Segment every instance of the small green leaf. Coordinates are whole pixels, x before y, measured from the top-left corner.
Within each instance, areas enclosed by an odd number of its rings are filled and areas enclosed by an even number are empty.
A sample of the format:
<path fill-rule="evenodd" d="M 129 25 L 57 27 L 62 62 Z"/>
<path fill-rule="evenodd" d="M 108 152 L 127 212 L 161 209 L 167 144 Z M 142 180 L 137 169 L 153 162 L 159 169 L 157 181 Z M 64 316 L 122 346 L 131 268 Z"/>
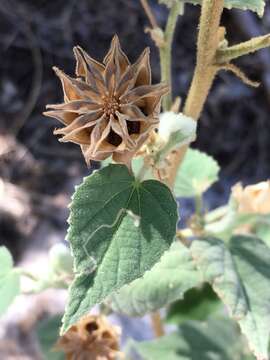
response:
<path fill-rule="evenodd" d="M 207 190 L 212 184 L 218 180 L 219 167 L 216 161 L 210 156 L 197 150 L 189 149 L 184 159 L 183 163 L 178 171 L 176 180 L 175 185 L 175 192 L 176 196 L 185 197 L 193 197 L 201 194 Z"/>
<path fill-rule="evenodd" d="M 256 12 L 261 17 L 263 16 L 264 12 L 265 5 L 265 1 L 263 0 L 225 0 L 225 7 L 229 9 L 236 8 L 244 10 L 250 10 Z M 175 1 L 177 1 L 194 4 L 195 5 L 201 5 L 202 1 L 203 0 L 160 0 L 158 1 L 162 4 L 168 5 L 166 6 L 170 7 L 173 5 Z"/>
<path fill-rule="evenodd" d="M 70 250 L 67 246 L 62 243 L 56 243 L 50 248 L 49 255 L 49 264 L 50 272 L 54 274 L 65 275 L 73 275 L 73 258 L 71 254 Z"/>
<path fill-rule="evenodd" d="M 56 351 L 53 349 L 59 337 L 59 332 L 61 325 L 61 318 L 60 314 L 45 320 L 41 321 L 37 328 L 37 335 L 40 346 L 45 359 L 46 360 L 64 360 L 65 357 L 62 351 Z"/>
<path fill-rule="evenodd" d="M 203 239 L 197 240 L 192 243 L 191 250 L 193 257 L 204 276 L 204 279 L 212 284 L 213 288 L 227 307 L 232 317 L 237 320 L 243 333 L 247 338 L 251 349 L 258 359 L 268 359 L 268 349 L 270 330 L 270 313 L 269 309 L 270 299 L 270 250 L 265 243 L 258 239 L 250 236 L 233 236 L 227 246 L 220 240 L 213 238 Z"/>
<path fill-rule="evenodd" d="M 206 323 L 202 323 L 194 321 L 190 321 L 185 323 L 180 326 L 178 331 L 173 333 L 151 341 L 138 343 L 133 344 L 135 349 L 144 360 L 157 360 L 161 359 L 176 360 L 236 360 L 243 359 L 241 355 L 242 349 L 241 339 L 233 323 L 229 319 L 223 318 L 219 319 L 211 319 Z"/>
<path fill-rule="evenodd" d="M 160 151 L 157 155 L 157 158 L 164 158 L 168 153 L 174 149 L 182 146 L 186 144 L 190 143 L 195 140 L 196 137 L 197 121 L 187 116 L 182 113 L 174 113 L 173 111 L 169 111 L 160 114 L 160 121 L 159 125 L 158 132 L 160 139 L 166 144 Z"/>
<path fill-rule="evenodd" d="M 190 320 L 201 320 L 199 321 L 207 320 L 211 314 L 215 313 L 220 307 L 221 304 L 216 294 L 208 284 L 204 284 L 204 286 L 200 288 L 194 288 L 187 291 L 184 296 L 184 300 L 179 300 L 171 305 L 168 312 L 167 317 L 167 321 L 170 323 L 179 324 L 185 321 Z"/>
<path fill-rule="evenodd" d="M 76 189 L 71 206 L 70 225 L 68 235 L 75 261 L 75 271 L 77 275 L 71 287 L 69 301 L 64 318 L 63 331 L 67 330 L 69 326 L 76 322 L 95 305 L 101 302 L 114 291 L 142 276 L 146 271 L 151 269 L 160 259 L 163 253 L 170 247 L 175 235 L 178 216 L 176 202 L 167 186 L 155 180 L 147 180 L 139 184 L 124 165 L 110 165 L 85 178 L 83 184 Z"/>
<path fill-rule="evenodd" d="M 229 9 L 234 8 L 238 8 L 244 10 L 250 10 L 256 12 L 261 17 L 263 16 L 264 12 L 265 5 L 265 1 L 263 0 L 225 0 L 225 6 Z"/>
<path fill-rule="evenodd" d="M 13 260 L 11 255 L 9 251 L 6 247 L 2 246 L 0 246 L 0 261 L 1 265 L 0 270 L 0 277 L 4 276 L 5 275 L 11 271 L 13 267 Z"/>
<path fill-rule="evenodd" d="M 0 317 L 6 311 L 9 306 L 14 300 L 16 296 L 20 293 L 20 277 L 19 273 L 14 270 L 13 266 L 13 262 L 12 257 L 8 249 L 1 245 L 0 250 L 0 307 Z"/>
<path fill-rule="evenodd" d="M 160 150 L 156 152 L 154 158 L 155 164 L 161 163 L 171 151 L 184 145 L 190 143 L 195 140 L 196 137 L 197 121 L 181 113 L 177 114 L 172 111 L 168 111 L 160 114 L 160 121 L 158 131 L 159 136 L 162 146 Z"/>
<path fill-rule="evenodd" d="M 167 252 L 162 257 L 160 262 L 155 265 L 150 271 L 145 274 L 143 278 L 136 280 L 130 284 L 125 286 L 109 298 L 110 304 L 114 311 L 130 316 L 141 316 L 149 312 L 154 311 L 178 299 L 182 298 L 185 291 L 197 285 L 202 281 L 199 273 L 194 266 L 188 249 L 179 242 L 175 242 Z"/>

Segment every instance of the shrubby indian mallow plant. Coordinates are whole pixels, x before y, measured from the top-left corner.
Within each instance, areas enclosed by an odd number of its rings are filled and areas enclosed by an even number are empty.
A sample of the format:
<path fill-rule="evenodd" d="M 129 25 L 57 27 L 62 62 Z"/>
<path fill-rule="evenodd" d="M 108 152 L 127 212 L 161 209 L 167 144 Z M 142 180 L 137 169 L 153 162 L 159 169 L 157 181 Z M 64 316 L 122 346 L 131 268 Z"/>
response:
<path fill-rule="evenodd" d="M 244 187 L 240 182 L 233 187 L 228 204 L 210 211 L 205 210 L 203 195 L 219 177 L 219 166 L 213 157 L 189 147 L 196 138 L 197 124 L 213 83 L 221 70 L 230 71 L 248 86 L 260 86 L 247 76 L 233 61 L 270 45 L 270 35 L 263 35 L 232 46 L 221 23 L 223 8 L 250 10 L 263 17 L 264 0 L 158 0 L 170 9 L 165 29 L 160 28 L 147 0 L 140 0 L 149 21 L 146 31 L 159 50 L 161 75 L 160 83 L 152 85 L 149 48 L 144 50 L 135 63 L 131 63 L 121 47 L 119 38 L 114 35 L 107 53 L 102 61 L 95 60 L 78 45 L 74 49 L 76 64 L 75 73 L 69 76 L 57 68 L 53 68 L 62 83 L 63 103 L 48 105 L 45 115 L 59 120 L 63 125 L 53 132 L 60 137 L 60 141 L 78 143 L 88 166 L 94 161 L 101 161 L 100 168 L 82 180 L 72 196 L 67 239 L 71 248 L 59 244 L 50 250 L 47 277 L 33 281 L 33 292 L 41 291 L 49 287 L 69 288 L 69 295 L 59 334 L 50 345 L 55 350 L 61 350 L 67 359 L 135 359 L 137 355 L 144 359 L 215 359 L 226 360 L 269 359 L 270 311 L 270 190 L 269 181 Z M 184 14 L 184 3 L 197 4 L 201 6 L 197 45 L 197 61 L 189 91 L 184 104 L 179 97 L 172 98 L 171 83 L 172 42 L 177 19 Z M 150 315 L 155 340 L 140 342 L 131 339 L 125 348 L 120 349 L 120 329 L 111 324 L 107 317 L 112 313 L 119 313 L 131 317 Z M 20 291 L 20 277 L 28 274 L 14 267 L 8 250 L 2 246 L 0 251 L 1 263 L 0 281 L 1 289 L 8 289 L 9 298 L 0 299 L 0 312 L 4 312 L 12 300 Z M 178 224 L 181 217 L 181 205 L 176 200 L 181 197 L 194 198 L 195 212 L 179 229 Z M 39 333 L 48 332 L 60 325 L 58 320 L 40 326 Z M 176 325 L 174 331 L 166 331 L 168 322 Z M 53 359 L 56 353 L 50 352 L 49 358 Z"/>

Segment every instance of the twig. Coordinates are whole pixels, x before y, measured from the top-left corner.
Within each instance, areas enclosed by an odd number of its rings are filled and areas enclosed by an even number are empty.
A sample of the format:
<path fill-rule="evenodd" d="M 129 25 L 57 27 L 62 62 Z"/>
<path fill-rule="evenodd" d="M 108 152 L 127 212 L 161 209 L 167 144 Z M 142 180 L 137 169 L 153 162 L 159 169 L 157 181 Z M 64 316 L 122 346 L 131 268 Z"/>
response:
<path fill-rule="evenodd" d="M 11 3 L 12 7 L 12 11 L 8 9 L 3 6 L 0 7 L 0 11 L 1 11 L 7 14 L 12 18 L 14 22 L 18 23 L 18 16 L 23 20 L 23 24 L 20 25 L 20 29 L 25 35 L 28 40 L 31 47 L 32 56 L 34 64 L 34 71 L 32 83 L 32 87 L 25 105 L 24 108 L 19 116 L 12 125 L 11 130 L 15 135 L 18 133 L 33 110 L 38 98 L 40 92 L 42 81 L 42 58 L 40 49 L 37 45 L 36 39 L 33 33 L 26 17 L 21 8 L 16 5 Z M 17 9 L 17 14 L 15 13 Z"/>
<path fill-rule="evenodd" d="M 35 38 L 29 25 L 25 23 L 25 33 L 31 45 L 31 49 L 33 62 L 34 66 L 34 71 L 31 90 L 30 91 L 24 108 L 22 112 L 13 125 L 11 131 L 16 135 L 24 125 L 28 118 L 31 114 L 37 102 L 40 93 L 42 82 L 42 58 L 40 50 L 36 43 Z"/>
<path fill-rule="evenodd" d="M 151 314 L 151 316 L 152 326 L 154 333 L 156 337 L 160 337 L 164 335 L 165 333 L 162 321 L 160 315 L 161 314 L 157 311 Z"/>
<path fill-rule="evenodd" d="M 15 271 L 19 274 L 28 278 L 35 282 L 39 281 L 38 277 L 35 276 L 35 275 L 28 271 L 22 268 L 16 268 Z"/>
<path fill-rule="evenodd" d="M 220 39 L 219 25 L 224 5 L 224 0 L 204 0 L 202 3 L 201 14 L 197 46 L 197 62 L 193 78 L 184 109 L 184 114 L 198 120 L 217 72 L 218 71 L 218 67 L 214 65 L 214 60 Z M 188 146 L 183 146 L 170 155 L 169 162 L 170 160 L 169 182 L 170 186 L 173 186 L 176 177 L 177 171 L 186 153 Z"/>
<path fill-rule="evenodd" d="M 267 34 L 267 35 L 255 37 L 245 42 L 232 46 L 223 49 L 219 49 L 217 52 L 216 57 L 216 63 L 221 64 L 227 63 L 234 59 L 257 51 L 258 50 L 265 48 L 270 46 L 270 34 Z"/>
<path fill-rule="evenodd" d="M 149 5 L 147 0 L 140 0 L 143 8 L 146 14 L 153 29 L 158 28 L 158 24 L 154 15 Z"/>
<path fill-rule="evenodd" d="M 159 48 L 160 57 L 161 75 L 161 81 L 167 83 L 170 88 L 170 93 L 163 97 L 163 103 L 162 101 L 164 111 L 170 111 L 172 104 L 172 83 L 171 79 L 172 63 L 171 58 L 172 60 L 172 43 L 175 29 L 179 13 L 183 5 L 181 2 L 176 1 L 172 6 L 169 14 L 164 35 L 164 45 Z"/>
<path fill-rule="evenodd" d="M 246 38 L 250 38 L 259 36 L 261 31 L 260 22 L 258 23 L 251 13 L 247 11 L 231 12 L 234 19 L 238 26 L 239 31 L 243 33 Z M 263 73 L 262 76 L 262 81 L 267 94 L 267 99 L 270 104 L 270 78 L 269 74 L 270 66 L 270 53 L 268 49 L 263 49 L 256 54 L 256 62 L 259 62 L 262 66 Z"/>

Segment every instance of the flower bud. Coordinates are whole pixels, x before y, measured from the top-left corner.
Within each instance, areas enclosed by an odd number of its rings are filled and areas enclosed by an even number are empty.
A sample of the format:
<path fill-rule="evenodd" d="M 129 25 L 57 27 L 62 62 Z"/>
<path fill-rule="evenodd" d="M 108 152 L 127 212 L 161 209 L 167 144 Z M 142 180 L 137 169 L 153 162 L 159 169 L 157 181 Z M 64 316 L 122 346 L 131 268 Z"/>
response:
<path fill-rule="evenodd" d="M 50 266 L 52 271 L 56 273 L 65 273 L 69 274 L 72 273 L 73 267 L 73 259 L 71 255 L 70 251 L 68 247 L 62 243 L 58 243 L 54 245 L 50 248 L 49 255 L 49 260 Z"/>
<path fill-rule="evenodd" d="M 166 143 L 169 141 L 173 134 L 177 132 L 182 134 L 182 140 L 179 145 L 183 145 L 185 143 L 189 143 L 195 140 L 197 123 L 195 120 L 187 116 L 182 113 L 176 113 L 169 111 L 170 112 L 165 112 L 160 115 L 160 122 L 158 130 L 158 133 L 161 139 Z"/>

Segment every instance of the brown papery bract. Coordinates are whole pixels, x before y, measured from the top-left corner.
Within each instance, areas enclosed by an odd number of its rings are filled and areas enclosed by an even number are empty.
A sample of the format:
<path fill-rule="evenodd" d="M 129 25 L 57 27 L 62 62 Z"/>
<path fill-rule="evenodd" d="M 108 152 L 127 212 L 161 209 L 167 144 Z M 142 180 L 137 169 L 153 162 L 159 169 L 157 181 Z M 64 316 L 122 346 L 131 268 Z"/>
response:
<path fill-rule="evenodd" d="M 239 183 L 235 185 L 232 189 L 232 195 L 237 203 L 238 207 L 238 211 L 241 213 L 247 213 L 270 214 L 270 180 L 266 181 L 244 187 Z"/>
<path fill-rule="evenodd" d="M 70 328 L 58 341 L 54 349 L 64 351 L 67 360 L 113 360 L 117 358 L 122 358 L 122 354 L 119 350 L 119 345 L 120 329 L 108 323 L 105 317 L 100 315 L 89 315 L 80 319 L 78 323 L 70 327 Z"/>
<path fill-rule="evenodd" d="M 76 70 L 76 78 L 72 78 L 57 68 L 54 69 L 62 84 L 64 95 L 64 103 L 46 106 L 50 111 L 44 112 L 45 115 L 56 118 L 66 126 L 55 130 L 55 134 L 62 135 L 60 142 L 72 142 L 80 145 L 87 164 L 92 160 L 103 160 L 111 156 L 115 162 L 129 165 L 133 156 L 145 142 L 153 129 L 157 127 L 161 101 L 162 96 L 168 92 L 168 86 L 164 84 L 151 85 L 151 70 L 149 60 L 149 48 L 145 50 L 134 64 L 130 64 L 129 60 L 120 47 L 118 36 L 113 37 L 109 51 L 101 64 L 90 57 L 83 49 L 78 46 L 73 49 L 77 61 Z"/>

